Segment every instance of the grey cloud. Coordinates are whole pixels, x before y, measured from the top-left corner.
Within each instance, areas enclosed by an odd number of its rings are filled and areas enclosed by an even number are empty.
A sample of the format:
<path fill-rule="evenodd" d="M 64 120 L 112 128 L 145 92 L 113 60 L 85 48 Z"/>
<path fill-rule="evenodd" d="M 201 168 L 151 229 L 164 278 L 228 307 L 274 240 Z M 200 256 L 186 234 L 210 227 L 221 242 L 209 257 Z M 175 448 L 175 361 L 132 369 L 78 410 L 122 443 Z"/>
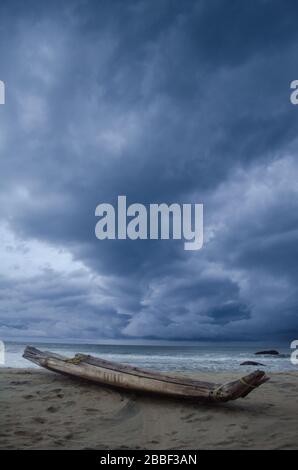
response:
<path fill-rule="evenodd" d="M 105 278 L 105 287 L 98 298 L 81 277 L 82 285 L 76 285 L 74 273 L 60 280 L 61 273 L 44 272 L 33 282 L 15 285 L 15 302 L 5 303 L 13 290 L 12 286 L 5 291 L 1 312 L 3 329 L 10 323 L 10 334 L 22 327 L 42 335 L 52 327 L 57 336 L 123 337 L 140 336 L 166 338 L 249 338 L 268 334 L 285 336 L 297 329 L 295 283 L 297 279 L 296 254 L 296 163 L 298 114 L 289 101 L 289 84 L 296 74 L 297 29 L 295 22 L 296 2 L 260 1 L 239 6 L 239 2 L 120 2 L 53 2 L 46 6 L 38 2 L 2 2 L 0 44 L 3 78 L 7 83 L 7 104 L 0 109 L 3 134 L 0 141 L 1 163 L 0 216 L 22 240 L 39 240 L 51 246 L 68 250 L 97 276 Z M 127 194 L 129 202 L 204 202 L 206 241 L 202 250 L 196 254 L 185 253 L 181 242 L 147 241 L 110 241 L 99 243 L 94 234 L 96 204 L 103 202 L 115 203 L 118 194 Z M 1 279 L 0 288 L 7 289 L 5 276 Z M 19 315 L 21 304 L 27 313 Z"/>

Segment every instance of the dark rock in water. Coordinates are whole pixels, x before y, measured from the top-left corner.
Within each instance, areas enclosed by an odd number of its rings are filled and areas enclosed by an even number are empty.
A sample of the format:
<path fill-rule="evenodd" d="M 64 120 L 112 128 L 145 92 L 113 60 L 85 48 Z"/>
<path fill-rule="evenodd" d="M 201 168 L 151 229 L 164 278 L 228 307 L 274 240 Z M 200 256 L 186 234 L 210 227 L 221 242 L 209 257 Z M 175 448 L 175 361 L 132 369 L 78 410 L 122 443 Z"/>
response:
<path fill-rule="evenodd" d="M 256 355 L 279 355 L 279 352 L 276 350 L 265 350 L 263 351 L 259 351 L 254 354 Z"/>
<path fill-rule="evenodd" d="M 260 366 L 266 366 L 263 364 L 258 362 L 252 361 L 246 361 L 240 364 L 241 366 L 244 365 Z"/>

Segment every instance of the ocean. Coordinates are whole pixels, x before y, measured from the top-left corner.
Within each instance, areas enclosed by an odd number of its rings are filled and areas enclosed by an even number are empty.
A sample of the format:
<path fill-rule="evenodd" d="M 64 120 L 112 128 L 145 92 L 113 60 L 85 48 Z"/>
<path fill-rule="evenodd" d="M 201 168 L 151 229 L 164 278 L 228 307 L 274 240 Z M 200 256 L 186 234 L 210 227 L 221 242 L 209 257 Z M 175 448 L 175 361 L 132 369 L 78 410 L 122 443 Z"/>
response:
<path fill-rule="evenodd" d="M 71 357 L 76 353 L 91 354 L 109 360 L 154 370 L 177 372 L 201 372 L 240 371 L 251 370 L 256 366 L 240 366 L 240 362 L 251 360 L 263 363 L 266 371 L 278 372 L 283 371 L 298 371 L 298 366 L 292 364 L 290 359 L 291 353 L 290 345 L 281 344 L 249 343 L 218 343 L 204 342 L 193 345 L 175 344 L 148 344 L 144 345 L 118 344 L 89 344 L 43 343 L 27 343 L 5 342 L 5 361 L 0 367 L 27 368 L 38 367 L 21 357 L 26 345 L 29 344 L 38 348 L 55 352 Z M 280 356 L 255 356 L 254 352 L 264 349 L 276 349 L 280 352 Z"/>

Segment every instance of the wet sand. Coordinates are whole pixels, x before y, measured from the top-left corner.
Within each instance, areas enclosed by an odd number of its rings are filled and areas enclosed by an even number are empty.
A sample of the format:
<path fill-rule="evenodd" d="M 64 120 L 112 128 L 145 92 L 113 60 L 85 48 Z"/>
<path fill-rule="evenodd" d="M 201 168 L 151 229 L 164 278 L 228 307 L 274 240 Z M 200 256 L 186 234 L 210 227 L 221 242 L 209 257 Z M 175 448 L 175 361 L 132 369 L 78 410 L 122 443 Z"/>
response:
<path fill-rule="evenodd" d="M 64 377 L 54 373 L 40 370 L 2 368 L 0 372 L 0 449 L 199 449 L 298 449 L 298 372 L 270 374 L 271 380 L 243 399 L 223 404 L 206 405 L 150 396 L 139 396 Z M 217 382 L 225 382 L 239 376 L 230 374 L 199 374 L 201 379 Z"/>

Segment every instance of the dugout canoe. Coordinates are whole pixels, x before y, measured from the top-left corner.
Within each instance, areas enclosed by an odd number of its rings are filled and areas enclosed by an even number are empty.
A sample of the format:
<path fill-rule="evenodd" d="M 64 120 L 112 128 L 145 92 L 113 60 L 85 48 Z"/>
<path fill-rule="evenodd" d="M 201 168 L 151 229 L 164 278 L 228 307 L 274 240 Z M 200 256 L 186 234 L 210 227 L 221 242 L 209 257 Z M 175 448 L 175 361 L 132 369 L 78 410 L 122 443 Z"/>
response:
<path fill-rule="evenodd" d="M 130 391 L 151 394 L 164 395 L 174 397 L 192 399 L 200 401 L 213 402 L 224 402 L 244 397 L 269 379 L 266 375 L 264 371 L 257 370 L 237 380 L 223 384 L 210 383 L 183 377 L 173 376 L 158 372 L 146 370 L 114 362 L 107 361 L 90 355 L 80 354 L 76 354 L 73 358 L 69 358 L 47 351 L 42 351 L 30 346 L 26 346 L 23 357 L 34 363 L 52 371 L 66 375 L 94 382 L 100 384 Z"/>

